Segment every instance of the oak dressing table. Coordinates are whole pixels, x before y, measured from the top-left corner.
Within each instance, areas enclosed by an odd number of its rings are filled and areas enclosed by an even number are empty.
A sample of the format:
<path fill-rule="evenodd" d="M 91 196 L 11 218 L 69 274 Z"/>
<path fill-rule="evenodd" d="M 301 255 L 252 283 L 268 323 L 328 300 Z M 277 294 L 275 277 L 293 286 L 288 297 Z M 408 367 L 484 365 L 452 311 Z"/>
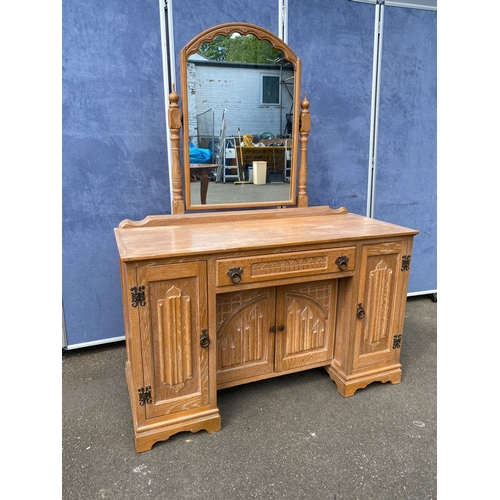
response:
<path fill-rule="evenodd" d="M 172 168 L 174 193 L 173 214 L 150 216 L 141 221 L 123 220 L 115 231 L 121 271 L 127 359 L 125 368 L 134 424 L 136 451 L 141 452 L 181 431 L 220 431 L 221 422 L 217 401 L 217 390 L 312 368 L 324 367 L 342 395 L 348 397 L 373 382 L 400 383 L 402 374 L 400 356 L 413 237 L 418 231 L 350 213 L 344 208 L 308 207 L 306 192 L 307 162 L 307 138 L 310 127 L 309 103 L 305 99 L 294 123 L 296 141 L 292 156 L 291 203 L 282 208 L 260 206 L 240 207 L 226 206 L 224 210 L 207 212 L 205 205 L 186 213 L 187 201 L 182 198 L 179 149 L 180 113 L 177 94 L 170 95 L 169 123 L 173 152 Z M 181 60 L 185 62 L 190 52 L 219 34 L 236 31 L 270 41 L 294 63 L 296 78 L 300 83 L 300 63 L 291 50 L 272 34 L 254 26 L 232 23 L 208 30 L 194 40 Z M 185 168 L 184 183 L 188 186 L 189 168 Z M 300 141 L 300 166 L 297 160 Z"/>

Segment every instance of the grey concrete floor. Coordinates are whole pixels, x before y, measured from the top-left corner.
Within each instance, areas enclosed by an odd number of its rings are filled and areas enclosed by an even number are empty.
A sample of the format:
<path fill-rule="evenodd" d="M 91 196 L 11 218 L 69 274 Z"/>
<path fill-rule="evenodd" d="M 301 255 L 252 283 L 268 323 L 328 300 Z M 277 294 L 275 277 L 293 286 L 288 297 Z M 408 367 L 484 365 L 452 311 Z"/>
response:
<path fill-rule="evenodd" d="M 282 201 L 291 199 L 290 186 L 290 182 L 283 183 L 283 182 L 260 184 L 247 183 L 235 184 L 233 181 L 224 183 L 222 182 L 210 182 L 207 191 L 207 204 L 222 203 L 242 203 L 266 201 Z M 191 200 L 193 204 L 200 204 L 200 181 L 191 182 Z"/>
<path fill-rule="evenodd" d="M 218 404 L 222 419 L 222 430 L 216 433 L 181 433 L 155 445 L 149 452 L 135 453 L 132 420 L 124 372 L 125 346 L 120 342 L 62 353 L 62 499 L 118 499 L 213 500 L 251 499 L 420 500 L 437 499 L 437 304 L 428 296 L 408 297 L 401 358 L 403 369 L 402 383 L 395 385 L 375 383 L 347 398 L 342 397 L 324 369 L 316 369 L 219 391 Z"/>

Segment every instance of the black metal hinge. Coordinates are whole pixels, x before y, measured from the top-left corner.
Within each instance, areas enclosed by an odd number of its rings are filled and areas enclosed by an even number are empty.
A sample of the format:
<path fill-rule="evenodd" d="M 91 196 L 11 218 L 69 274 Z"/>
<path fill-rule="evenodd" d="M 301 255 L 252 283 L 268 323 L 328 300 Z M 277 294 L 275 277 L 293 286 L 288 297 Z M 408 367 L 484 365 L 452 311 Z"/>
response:
<path fill-rule="evenodd" d="M 402 335 L 401 333 L 394 335 L 393 340 L 393 344 L 392 348 L 395 349 L 396 349 L 401 347 Z"/>
<path fill-rule="evenodd" d="M 140 406 L 144 406 L 146 404 L 150 404 L 152 403 L 151 392 L 151 386 L 147 386 L 145 390 L 143 387 L 142 387 L 138 389 L 139 404 Z"/>
<path fill-rule="evenodd" d="M 409 271 L 410 267 L 410 265 L 411 255 L 403 255 L 402 258 L 402 262 L 401 271 Z"/>
<path fill-rule="evenodd" d="M 133 307 L 137 307 L 138 305 L 143 306 L 147 305 L 146 304 L 145 293 L 145 288 L 142 284 L 139 288 L 135 287 L 131 287 L 132 308 Z"/>

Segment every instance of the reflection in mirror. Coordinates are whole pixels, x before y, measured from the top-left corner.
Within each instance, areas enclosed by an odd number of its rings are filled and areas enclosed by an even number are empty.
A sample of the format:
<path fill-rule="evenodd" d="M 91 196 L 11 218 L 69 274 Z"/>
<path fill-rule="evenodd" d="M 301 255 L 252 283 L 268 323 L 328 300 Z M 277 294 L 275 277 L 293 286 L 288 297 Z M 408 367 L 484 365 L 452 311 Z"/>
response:
<path fill-rule="evenodd" d="M 188 59 L 188 66 L 190 161 L 195 164 L 206 163 L 218 165 L 208 173 L 209 181 L 215 182 L 207 192 L 206 204 L 230 203 L 248 203 L 271 200 L 286 201 L 290 199 L 291 119 L 293 112 L 293 94 L 294 74 L 293 67 L 286 61 L 283 53 L 275 48 L 266 40 L 259 40 L 253 35 L 242 35 L 235 33 L 230 36 L 217 36 L 213 41 L 202 44 L 199 51 Z M 194 172 L 191 181 L 191 198 L 196 199 L 198 187 L 196 183 L 202 176 Z M 266 169 L 259 170 L 260 165 L 256 165 L 254 173 L 254 161 L 266 163 Z M 227 183 L 232 184 L 231 188 L 219 186 Z"/>
<path fill-rule="evenodd" d="M 296 168 L 297 162 L 298 103 L 300 92 L 300 62 L 285 44 L 271 33 L 254 26 L 233 24 L 216 27 L 201 34 L 181 51 L 181 66 L 183 106 L 183 140 L 190 148 L 184 147 L 184 172 L 186 209 L 225 208 L 235 206 L 295 205 Z"/>

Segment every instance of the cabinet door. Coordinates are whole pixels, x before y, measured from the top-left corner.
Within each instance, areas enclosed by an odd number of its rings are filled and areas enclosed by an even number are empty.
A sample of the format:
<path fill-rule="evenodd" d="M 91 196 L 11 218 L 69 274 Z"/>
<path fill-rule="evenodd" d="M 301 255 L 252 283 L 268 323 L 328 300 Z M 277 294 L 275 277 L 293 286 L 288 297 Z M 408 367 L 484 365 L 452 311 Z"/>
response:
<path fill-rule="evenodd" d="M 265 288 L 217 295 L 217 382 L 218 386 L 228 385 L 237 381 L 246 382 L 253 377 L 258 377 L 273 372 L 274 358 L 274 336 L 270 331 L 270 327 L 274 325 L 275 288 Z"/>
<path fill-rule="evenodd" d="M 406 253 L 409 244 L 405 241 L 366 245 L 362 247 L 362 265 L 358 301 L 358 310 L 356 322 L 355 348 L 353 360 L 353 369 L 384 366 L 399 362 L 400 344 L 404 321 L 404 313 L 409 270 L 409 264 Z"/>
<path fill-rule="evenodd" d="M 278 287 L 276 322 L 277 327 L 276 336 L 276 350 L 275 371 L 283 371 L 324 362 L 326 364 L 333 359 L 335 321 L 337 301 L 337 279 L 317 282 Z"/>
<path fill-rule="evenodd" d="M 209 347 L 202 347 L 199 340 L 203 330 L 207 328 L 207 303 L 206 262 L 193 262 L 165 265 L 139 266 L 137 272 L 138 284 L 145 287 L 145 305 L 139 308 L 144 379 L 144 388 L 151 387 L 151 402 L 144 405 L 146 415 L 138 416 L 147 420 L 200 408 L 209 404 Z"/>

